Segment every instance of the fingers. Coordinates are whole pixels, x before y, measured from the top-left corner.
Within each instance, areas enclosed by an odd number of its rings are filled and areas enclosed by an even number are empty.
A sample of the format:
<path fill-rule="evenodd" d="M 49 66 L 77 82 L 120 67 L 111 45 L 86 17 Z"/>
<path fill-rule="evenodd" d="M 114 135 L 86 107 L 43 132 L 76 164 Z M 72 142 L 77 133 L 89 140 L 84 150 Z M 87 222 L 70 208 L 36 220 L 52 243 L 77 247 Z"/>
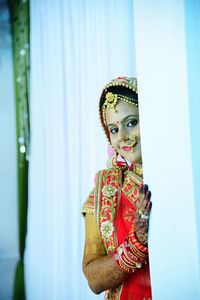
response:
<path fill-rule="evenodd" d="M 140 188 L 140 191 L 139 192 L 145 195 L 149 194 L 147 193 L 151 191 L 148 191 L 148 185 L 144 184 L 142 184 Z"/>
<path fill-rule="evenodd" d="M 148 185 L 144 184 L 143 184 L 140 189 L 138 199 L 136 205 L 136 210 L 134 224 L 135 228 L 135 232 L 137 233 L 139 241 L 144 244 L 147 242 L 148 233 L 149 219 L 150 212 L 151 210 L 152 202 L 150 201 L 151 197 L 151 193 L 148 188 Z"/>
<path fill-rule="evenodd" d="M 151 191 L 148 190 L 148 185 L 144 184 L 145 185 L 142 185 L 139 191 L 139 199 L 141 200 L 145 200 L 143 199 L 147 200 L 150 200 L 151 198 Z"/>
<path fill-rule="evenodd" d="M 146 210 L 150 211 L 152 206 L 152 202 L 148 199 L 146 201 Z"/>
<path fill-rule="evenodd" d="M 151 196 L 151 192 L 148 189 L 148 185 L 145 185 L 145 184 L 141 186 L 138 197 L 137 206 L 139 208 L 143 210 L 146 210 L 149 206 L 150 208 L 150 204 L 149 204 Z"/>
<path fill-rule="evenodd" d="M 138 197 L 138 199 L 141 207 L 142 205 L 143 209 L 146 205 L 146 200 L 145 202 L 146 194 L 148 191 L 148 187 L 147 185 L 143 185 L 140 189 Z"/>
<path fill-rule="evenodd" d="M 148 185 L 145 184 L 141 186 L 138 198 L 136 205 L 135 223 L 136 223 L 138 227 L 143 226 L 148 226 L 148 222 L 152 204 L 150 200 L 151 196 L 151 192 L 148 189 Z"/>
<path fill-rule="evenodd" d="M 145 195 L 147 194 L 148 190 L 148 185 L 144 184 L 143 191 Z"/>
<path fill-rule="evenodd" d="M 146 194 L 146 199 L 149 200 L 151 199 L 151 192 L 149 190 Z"/>

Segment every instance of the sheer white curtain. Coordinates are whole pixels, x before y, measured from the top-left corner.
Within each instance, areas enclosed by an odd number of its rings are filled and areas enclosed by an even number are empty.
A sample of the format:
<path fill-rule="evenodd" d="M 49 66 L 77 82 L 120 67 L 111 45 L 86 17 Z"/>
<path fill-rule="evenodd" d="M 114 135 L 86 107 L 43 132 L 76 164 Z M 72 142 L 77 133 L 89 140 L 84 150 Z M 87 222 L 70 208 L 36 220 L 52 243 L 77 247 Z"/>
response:
<path fill-rule="evenodd" d="M 105 166 L 107 151 L 106 141 L 98 119 L 98 101 L 103 85 L 112 78 L 123 75 L 130 76 L 135 75 L 135 57 L 134 46 L 133 9 L 131 0 L 121 1 L 65 0 L 30 0 L 31 24 L 31 129 L 32 137 L 31 141 L 29 195 L 28 230 L 25 265 L 26 277 L 27 299 L 32 300 L 93 299 L 102 296 L 95 296 L 89 289 L 82 273 L 81 264 L 84 240 L 84 222 L 80 215 L 81 206 L 93 186 L 93 178 L 96 171 Z"/>

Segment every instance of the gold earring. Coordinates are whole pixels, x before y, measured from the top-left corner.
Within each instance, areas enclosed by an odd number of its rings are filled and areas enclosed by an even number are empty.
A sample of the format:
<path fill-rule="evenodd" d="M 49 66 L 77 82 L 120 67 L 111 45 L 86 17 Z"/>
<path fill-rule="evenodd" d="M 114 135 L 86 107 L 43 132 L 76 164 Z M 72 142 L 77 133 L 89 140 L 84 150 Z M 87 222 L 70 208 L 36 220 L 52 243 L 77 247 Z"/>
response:
<path fill-rule="evenodd" d="M 117 157 L 118 155 L 116 151 L 112 145 L 110 143 L 108 146 L 108 153 L 109 159 L 108 157 L 107 164 L 106 162 L 108 168 L 113 168 L 117 167 Z"/>

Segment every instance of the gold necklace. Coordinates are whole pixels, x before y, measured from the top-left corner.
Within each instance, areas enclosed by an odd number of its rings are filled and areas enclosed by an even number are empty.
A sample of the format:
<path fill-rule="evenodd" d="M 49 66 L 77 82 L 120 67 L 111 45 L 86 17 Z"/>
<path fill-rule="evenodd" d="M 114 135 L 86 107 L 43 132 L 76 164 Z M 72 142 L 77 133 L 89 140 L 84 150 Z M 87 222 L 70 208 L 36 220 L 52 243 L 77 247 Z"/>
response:
<path fill-rule="evenodd" d="M 138 166 L 134 166 L 133 172 L 138 176 L 143 179 L 143 171 L 142 167 Z"/>

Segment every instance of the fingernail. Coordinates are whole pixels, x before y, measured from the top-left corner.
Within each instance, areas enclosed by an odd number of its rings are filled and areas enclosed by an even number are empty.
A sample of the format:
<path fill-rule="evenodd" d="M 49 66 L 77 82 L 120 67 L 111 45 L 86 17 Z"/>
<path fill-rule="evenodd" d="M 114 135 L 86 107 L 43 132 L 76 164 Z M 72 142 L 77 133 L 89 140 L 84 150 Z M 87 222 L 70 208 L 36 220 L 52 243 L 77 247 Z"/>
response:
<path fill-rule="evenodd" d="M 151 192 L 149 190 L 147 194 L 147 199 L 150 200 L 151 196 Z"/>
<path fill-rule="evenodd" d="M 144 192 L 145 194 L 148 190 L 148 187 L 145 183 L 144 188 Z"/>

